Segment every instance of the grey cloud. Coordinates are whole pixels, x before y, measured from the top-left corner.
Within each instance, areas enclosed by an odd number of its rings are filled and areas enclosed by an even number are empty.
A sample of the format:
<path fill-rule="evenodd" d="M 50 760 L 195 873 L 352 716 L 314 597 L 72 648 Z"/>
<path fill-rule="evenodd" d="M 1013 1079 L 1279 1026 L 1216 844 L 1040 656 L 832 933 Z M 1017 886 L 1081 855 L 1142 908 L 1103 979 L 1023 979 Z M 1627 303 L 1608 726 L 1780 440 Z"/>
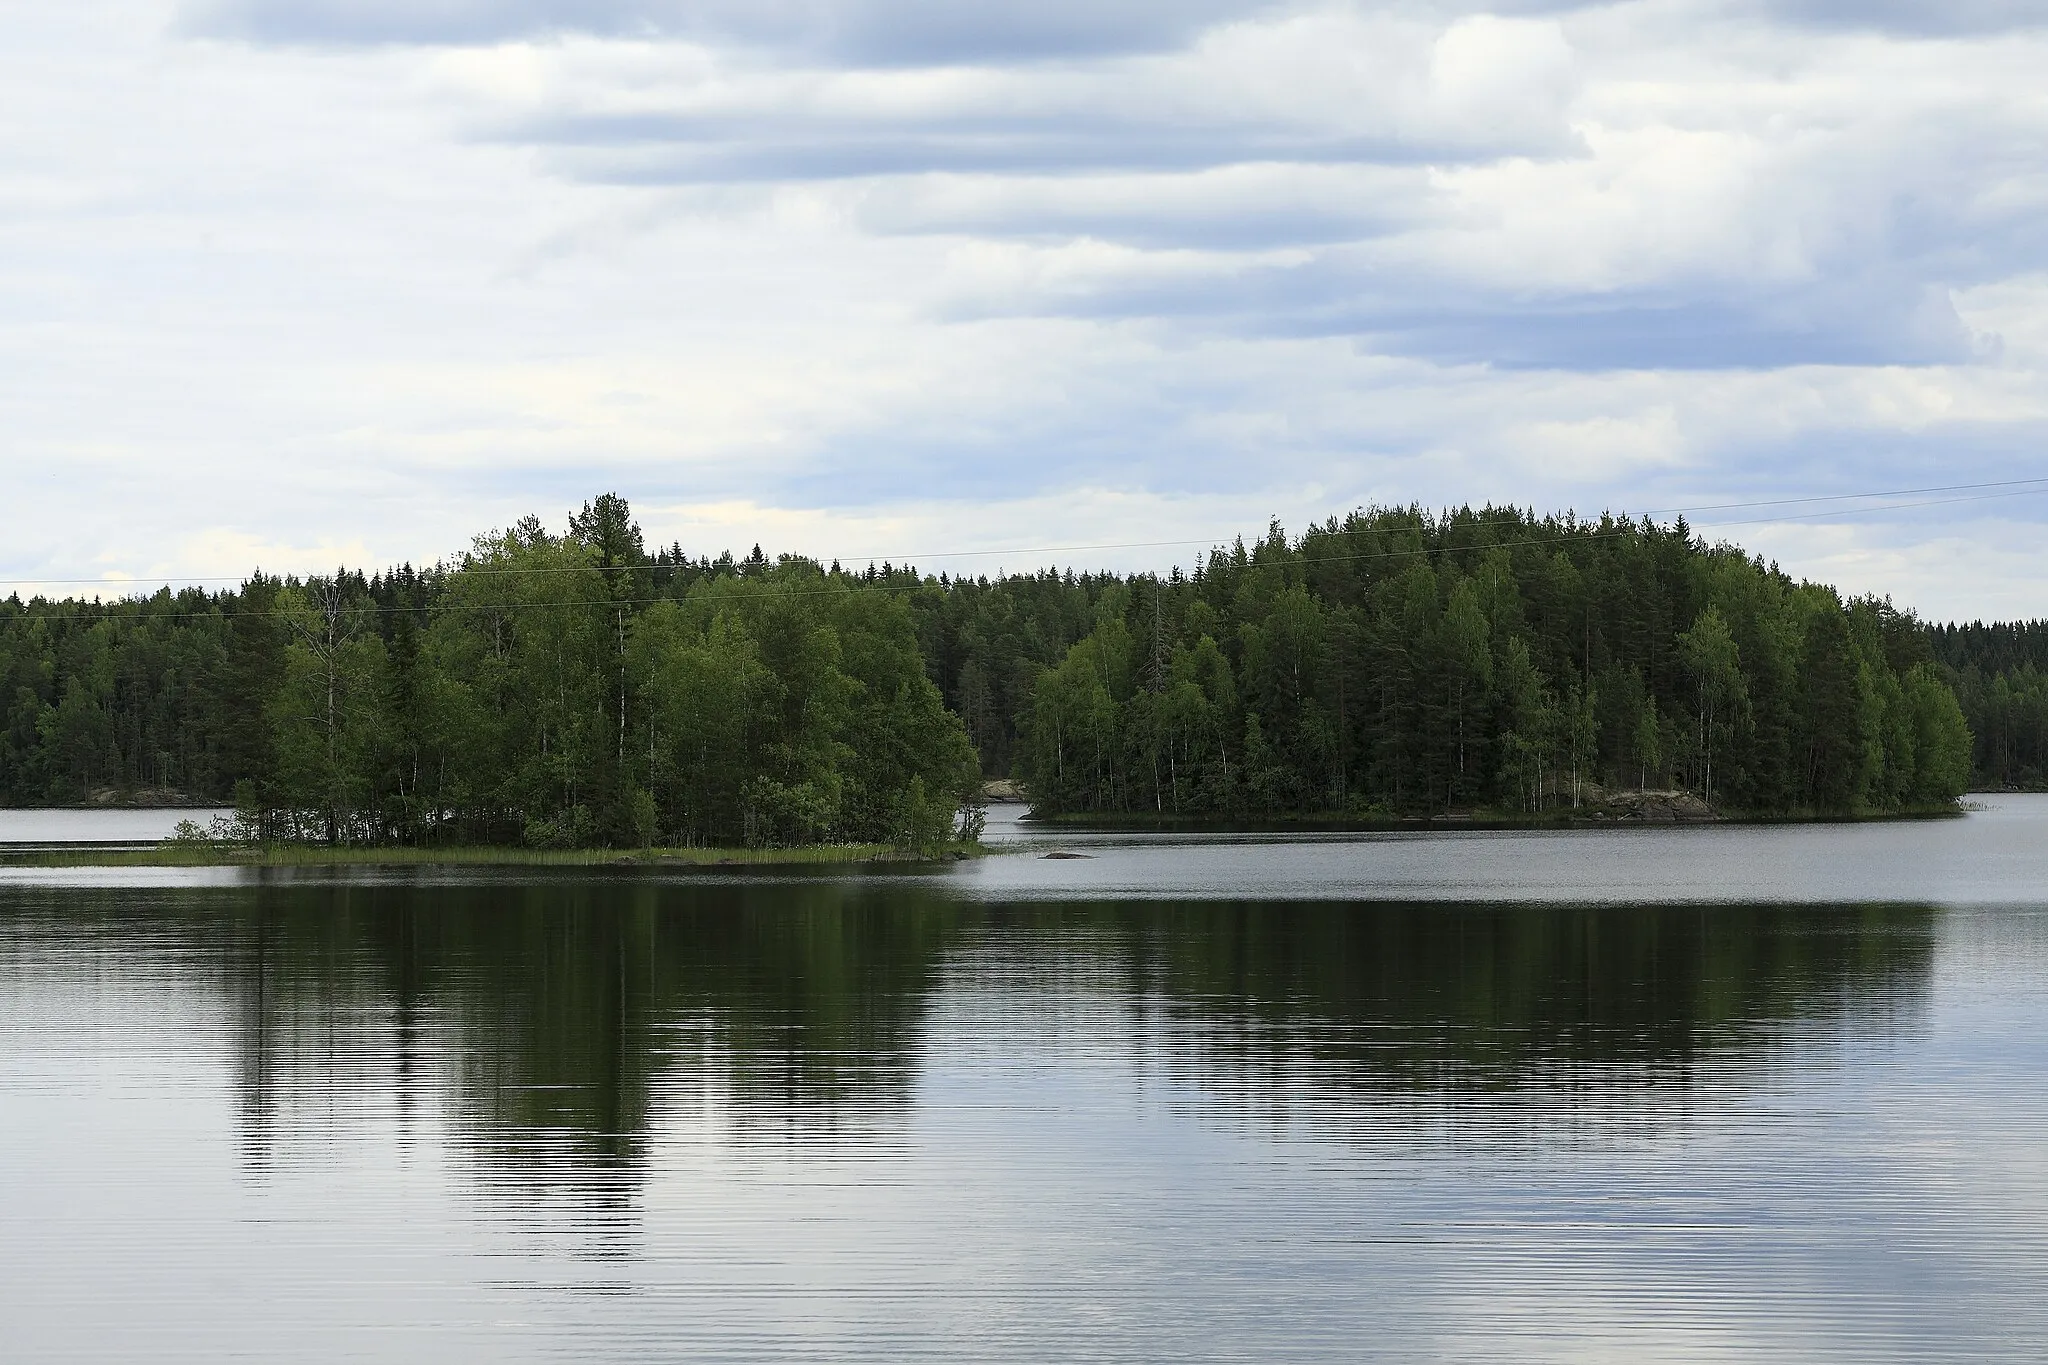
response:
<path fill-rule="evenodd" d="M 987 60 L 1008 61 L 1158 50 L 1178 46 L 1215 23 L 1272 10 L 1273 0 L 1000 0 L 586 0 L 193 0 L 182 21 L 188 31 L 275 44 L 474 44 L 567 33 L 613 36 L 655 36 L 769 48 L 814 57 L 885 66 Z"/>
<path fill-rule="evenodd" d="M 1562 104 L 1531 108 L 1517 120 L 1461 118 L 1461 112 L 1432 109 L 1414 90 L 1360 83 L 1341 122 L 1271 107 L 1248 109 L 1206 101 L 1193 75 L 1152 71 L 1149 90 L 1101 73 L 1076 82 L 1011 83 L 955 93 L 947 106 L 905 112 L 864 93 L 822 98 L 769 85 L 727 93 L 717 107 L 619 113 L 563 106 L 502 119 L 477 130 L 482 137 L 546 150 L 556 171 L 572 178 L 633 184 L 838 180 L 945 173 L 1067 175 L 1100 172 L 1185 172 L 1251 164 L 1420 166 L 1581 155 L 1586 147 L 1564 119 Z"/>
<path fill-rule="evenodd" d="M 622 114 L 568 92 L 559 106 L 503 120 L 483 136 L 537 149 L 555 174 L 581 182 L 698 187 L 974 176 L 1041 181 L 1125 175 L 1140 189 L 1115 203 L 1026 190 L 982 210 L 900 191 L 862 196 L 854 220 L 867 232 L 952 234 L 1014 240 L 1087 237 L 1135 247 L 1217 253 L 1309 248 L 1306 264 L 1221 261 L 1209 273 L 1175 274 L 1155 261 L 1080 281 L 1064 272 L 946 301 L 945 317 L 1169 318 L 1236 336 L 1351 336 L 1377 350 L 1433 361 L 1576 370 L 1947 363 L 1983 353 L 1947 301 L 1946 288 L 2041 265 L 2040 215 L 2029 199 L 1986 192 L 2040 164 L 2034 130 L 1946 121 L 1787 171 L 1781 201 L 1759 195 L 1757 213 L 1798 215 L 1798 250 L 1812 265 L 1795 285 L 1745 279 L 1751 238 L 1733 233 L 1725 266 L 1698 263 L 1637 289 L 1565 292 L 1461 284 L 1453 267 L 1398 269 L 1370 262 L 1365 246 L 1399 230 L 1428 229 L 1427 191 L 1414 185 L 1394 197 L 1142 200 L 1146 179 L 1249 166 L 1400 168 L 1582 154 L 1559 111 L 1540 108 L 1512 126 L 1432 124 L 1423 104 L 1402 118 L 1367 81 L 1343 128 L 1273 112 L 1235 113 L 1228 100 L 1206 105 L 1154 70 L 1158 100 L 1110 66 L 1074 82 L 1013 81 L 947 93 L 949 103 L 915 112 L 873 93 L 738 81 L 721 90 L 678 89 L 679 97 L 731 100 L 720 107 Z M 1254 0 L 944 7 L 890 0 L 677 3 L 670 0 L 218 0 L 207 19 L 216 29 L 267 39 L 466 41 L 553 30 L 689 35 L 874 63 L 1122 51 L 1181 43 L 1213 21 L 1271 8 Z M 1728 0 L 1757 14 L 1801 23 L 1972 28 L 2048 14 L 2048 0 L 1996 5 L 1964 0 L 1937 23 L 1925 7 L 1886 0 Z M 1465 7 L 1422 5 L 1415 11 L 1449 15 Z"/>
<path fill-rule="evenodd" d="M 2012 31 L 2048 26 L 2048 0 L 1761 0 L 1750 8 L 1761 17 L 1808 25 L 1925 36 L 1942 36 Z"/>
<path fill-rule="evenodd" d="M 1929 438 L 1925 432 L 1863 427 L 1824 433 L 1805 432 L 1795 437 L 1748 436 L 1744 453 L 1759 496 L 1926 486 L 1949 481 L 1926 477 L 1930 468 Z M 2038 452 L 2048 440 L 2048 425 L 2036 419 L 1946 423 L 1939 436 L 1940 461 L 1932 467 L 1968 470 L 1971 483 L 2023 479 L 2040 475 Z M 1885 513 L 1885 518 L 1933 521 L 1985 515 L 2015 515 L 2032 520 L 2048 519 L 2048 498 L 2002 493 L 1993 498 L 1960 491 L 1956 494 L 1894 499 L 1894 503 L 1921 503 Z M 1731 520 L 1758 515 L 1752 510 L 1738 510 L 1727 514 Z"/>
<path fill-rule="evenodd" d="M 943 311 L 953 317 L 1173 318 L 1232 335 L 1356 336 L 1377 350 L 1433 361 L 1572 370 L 1766 368 L 1784 365 L 1934 364 L 1970 361 L 1986 350 L 1954 314 L 1946 288 L 2006 274 L 2041 258 L 2039 214 L 2022 202 L 1993 211 L 1975 206 L 1970 156 L 1921 156 L 1888 197 L 1814 218 L 1814 277 L 1795 283 L 1747 280 L 1737 273 L 1692 270 L 1635 290 L 1527 294 L 1459 283 L 1450 272 L 1361 263 L 1361 246 L 1394 233 L 1429 229 L 1436 210 L 1423 183 L 1381 186 L 1381 193 L 1144 199 L 1146 179 L 1248 164 L 1396 168 L 1502 155 L 1502 151 L 1308 136 L 1269 129 L 1085 129 L 1070 122 L 965 124 L 747 139 L 707 123 L 609 120 L 522 130 L 575 178 L 645 183 L 695 184 L 901 177 L 910 181 L 864 196 L 855 218 L 868 232 L 953 234 L 1004 240 L 1091 238 L 1139 248 L 1224 253 L 1314 248 L 1310 261 L 1285 267 L 1227 259 L 1205 274 L 1161 274 L 1139 261 L 1131 273 L 956 299 Z M 937 171 L 1037 178 L 1037 184 L 981 210 L 918 196 L 915 179 Z M 1141 173 L 1121 199 L 1096 203 L 1060 191 L 1062 179 L 1095 174 Z"/>
<path fill-rule="evenodd" d="M 883 66 L 963 62 L 1012 62 L 1165 50 L 1182 45 L 1209 26 L 1284 9 L 1289 0 L 1047 0 L 1032 5 L 996 0 L 632 0 L 188 0 L 180 24 L 188 32 L 279 45 L 474 44 L 564 34 L 676 38 L 762 48 L 809 59 Z M 2048 0 L 1729 0 L 1723 9 L 1769 22 L 1925 37 L 1993 33 L 2048 27 Z M 1476 13 L 1516 16 L 1568 13 L 1591 7 L 1585 0 L 1418 0 L 1385 8 L 1447 20 Z"/>
<path fill-rule="evenodd" d="M 885 198 L 861 205 L 856 218 L 864 229 L 877 233 L 968 235 L 986 239 L 1053 240 L 1088 237 L 1150 250 L 1252 251 L 1327 245 L 1371 239 L 1414 226 L 1417 215 L 1412 208 L 1381 200 L 1346 206 L 1243 199 L 1196 211 L 1171 204 L 1104 206 L 1049 204 L 1019 206 L 1000 213 L 975 213 Z"/>
<path fill-rule="evenodd" d="M 1418 165 L 1494 159 L 1508 155 L 1554 155 L 1570 149 L 1556 141 L 1471 147 L 1444 140 L 1310 136 L 1252 129 L 1202 130 L 1084 128 L 1043 124 L 973 128 L 877 129 L 870 132 L 813 133 L 764 125 L 755 137 L 666 138 L 653 133 L 646 120 L 565 121 L 546 125 L 528 124 L 500 135 L 510 141 L 547 148 L 555 169 L 573 178 L 603 183 L 688 185 L 774 181 L 822 181 L 942 173 L 1060 174 L 1108 171 L 1188 172 L 1249 163 Z"/>
<path fill-rule="evenodd" d="M 1095 318 L 1154 318 L 1241 336 L 1296 337 L 1351 336 L 1373 351 L 1448 364 L 1485 364 L 1504 369 L 1615 370 L 1767 369 L 1795 365 L 1912 365 L 1967 362 L 1987 344 L 1969 333 L 1943 292 L 1898 271 L 1837 279 L 1798 288 L 1767 289 L 1724 280 L 1693 280 L 1647 289 L 1515 299 L 1419 271 L 1376 268 L 1338 250 L 1296 266 L 1261 265 L 1208 276 L 1113 282 L 1056 296 L 960 301 L 954 316 L 1044 315 Z"/>
<path fill-rule="evenodd" d="M 1482 362 L 1501 368 L 1609 370 L 1767 369 L 1799 365 L 1910 365 L 1966 362 L 1974 357 L 1972 338 L 1944 301 L 1914 290 L 1901 297 L 1841 299 L 1643 298 L 1574 299 L 1548 309 L 1445 311 L 1356 317 L 1351 327 L 1390 352 L 1453 363 Z"/>

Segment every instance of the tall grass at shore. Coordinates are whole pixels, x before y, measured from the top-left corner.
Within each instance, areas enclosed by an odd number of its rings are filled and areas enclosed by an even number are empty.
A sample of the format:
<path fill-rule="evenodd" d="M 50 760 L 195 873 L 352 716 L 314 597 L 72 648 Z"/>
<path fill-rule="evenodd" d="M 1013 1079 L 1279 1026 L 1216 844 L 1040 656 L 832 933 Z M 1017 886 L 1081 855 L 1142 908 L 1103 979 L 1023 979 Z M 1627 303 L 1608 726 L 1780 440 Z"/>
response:
<path fill-rule="evenodd" d="M 664 848 L 633 850 L 539 849 L 489 846 L 447 847 L 276 844 L 258 845 L 169 840 L 149 848 L 34 849 L 0 856 L 0 865 L 23 867 L 382 867 L 430 866 L 575 867 L 636 866 L 653 868 L 794 867 L 885 863 L 908 864 L 956 860 L 984 852 L 976 845 L 958 844 L 931 851 L 908 850 L 881 844 L 839 844 L 778 848 Z"/>

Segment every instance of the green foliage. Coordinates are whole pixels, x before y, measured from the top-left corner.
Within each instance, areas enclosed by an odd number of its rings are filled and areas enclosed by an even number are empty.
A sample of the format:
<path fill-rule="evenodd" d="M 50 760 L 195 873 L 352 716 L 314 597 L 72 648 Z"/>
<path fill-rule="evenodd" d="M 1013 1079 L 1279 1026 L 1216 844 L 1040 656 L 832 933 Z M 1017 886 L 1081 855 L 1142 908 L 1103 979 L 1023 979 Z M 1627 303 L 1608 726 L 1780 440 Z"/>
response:
<path fill-rule="evenodd" d="M 1703 791 L 1710 803 L 1713 795 L 1713 753 L 1717 741 L 1725 741 L 1733 727 L 1733 715 L 1746 698 L 1747 690 L 1740 664 L 1740 652 L 1717 605 L 1710 604 L 1677 640 L 1680 658 L 1694 685 L 1697 729 L 1695 741 L 1701 764 Z"/>
<path fill-rule="evenodd" d="M 650 553 L 625 501 L 609 493 L 586 502 L 558 535 L 530 517 L 429 568 L 284 580 L 257 574 L 234 592 L 170 591 L 118 602 L 0 601 L 0 800 L 20 806 L 157 790 L 235 803 L 246 839 L 347 845 L 523 845 L 536 850 L 867 843 L 930 851 L 949 840 L 982 775 L 1014 775 L 1050 811 L 1215 815 L 1435 813 L 1477 807 L 1538 811 L 1584 801 L 1609 786 L 1687 787 L 1741 811 L 1878 811 L 1950 802 L 1976 773 L 2048 779 L 2048 635 L 1931 632 L 1883 602 L 1847 601 L 1673 524 L 1541 518 L 1512 509 L 1380 509 L 1215 551 L 1190 574 L 1129 577 L 1051 573 L 957 580 L 889 565 L 853 573 L 794 557 L 692 558 L 676 545 Z"/>
<path fill-rule="evenodd" d="M 2048 789 L 2048 621 L 1937 626 L 1926 632 L 1929 661 L 1952 692 L 1974 738 L 1970 759 L 1972 784 L 1987 788 Z"/>
<path fill-rule="evenodd" d="M 257 838 L 334 844 L 513 844 L 557 848 L 865 843 L 929 850 L 951 841 L 956 813 L 979 785 L 976 754 L 926 673 L 910 609 L 885 585 L 796 560 L 690 561 L 677 550 L 648 558 L 625 501 L 609 494 L 587 503 L 558 537 L 532 518 L 478 539 L 457 562 L 366 579 L 348 572 L 306 581 L 253 579 L 237 594 L 160 595 L 143 603 L 0 603 L 0 673 L 15 695 L 0 771 L 6 799 L 29 803 L 156 786 L 235 801 Z M 154 668 L 139 716 L 121 689 L 122 676 L 181 648 L 195 660 L 182 676 Z"/>
<path fill-rule="evenodd" d="M 1133 578 L 1044 574 L 949 584 L 908 593 L 933 675 L 975 734 L 987 772 L 1020 776 L 1042 809 L 1078 812 L 1174 812 L 1189 815 L 1424 813 L 1478 807 L 1534 811 L 1585 801 L 1600 787 L 1686 787 L 1735 810 L 1872 812 L 1951 802 L 1967 785 L 1953 761 L 1958 729 L 1934 713 L 1940 676 L 1910 677 L 1931 660 L 1922 626 L 1883 602 L 1851 601 L 1674 526 L 1607 517 L 1591 523 L 1491 507 L 1432 516 L 1411 508 L 1364 511 L 1290 538 L 1278 532 L 1213 553 L 1192 574 Z M 989 714 L 989 679 L 1031 679 L 1014 701 L 1012 729 Z"/>

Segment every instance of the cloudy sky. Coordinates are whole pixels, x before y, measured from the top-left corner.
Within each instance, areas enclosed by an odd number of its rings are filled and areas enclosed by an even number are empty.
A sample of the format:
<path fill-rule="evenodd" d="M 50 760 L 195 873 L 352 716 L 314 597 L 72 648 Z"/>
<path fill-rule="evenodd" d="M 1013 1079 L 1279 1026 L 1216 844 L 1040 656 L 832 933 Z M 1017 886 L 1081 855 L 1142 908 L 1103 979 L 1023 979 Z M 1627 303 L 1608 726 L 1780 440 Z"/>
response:
<path fill-rule="evenodd" d="M 555 523 L 591 492 L 625 493 L 657 539 L 983 571 L 1057 561 L 1139 568 L 1191 561 L 1203 542 L 1386 501 L 1668 511 L 1850 590 L 1885 592 L 1932 615 L 2048 615 L 2048 0 L 1650 0 L 1606 6 L 1294 3 L 1239 0 L 115 0 L 0 0 L 0 578 L 91 585 L 435 558 L 529 511 Z"/>

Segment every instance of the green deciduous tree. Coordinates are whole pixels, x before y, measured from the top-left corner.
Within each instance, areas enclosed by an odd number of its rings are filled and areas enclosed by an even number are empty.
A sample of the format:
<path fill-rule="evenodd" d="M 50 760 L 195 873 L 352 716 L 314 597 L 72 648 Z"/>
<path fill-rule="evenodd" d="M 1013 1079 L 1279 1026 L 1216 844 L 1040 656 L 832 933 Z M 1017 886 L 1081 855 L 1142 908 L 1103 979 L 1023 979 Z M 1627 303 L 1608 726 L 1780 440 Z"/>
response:
<path fill-rule="evenodd" d="M 1692 627 L 1678 637 L 1678 654 L 1692 680 L 1696 721 L 1695 741 L 1703 797 L 1711 803 L 1714 792 L 1714 748 L 1729 727 L 1732 712 L 1745 700 L 1745 680 L 1741 670 L 1739 649 L 1719 608 L 1710 604 L 1695 620 Z"/>

